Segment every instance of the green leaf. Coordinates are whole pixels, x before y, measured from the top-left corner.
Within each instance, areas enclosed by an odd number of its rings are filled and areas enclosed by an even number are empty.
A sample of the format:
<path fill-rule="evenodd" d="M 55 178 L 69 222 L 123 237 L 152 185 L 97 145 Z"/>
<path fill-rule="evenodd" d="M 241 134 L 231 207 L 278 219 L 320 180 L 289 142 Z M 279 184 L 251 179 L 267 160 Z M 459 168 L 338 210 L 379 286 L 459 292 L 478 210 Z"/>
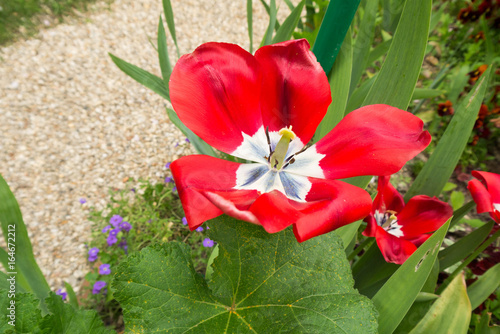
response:
<path fill-rule="evenodd" d="M 206 280 L 210 280 L 212 276 L 213 272 L 213 267 L 212 265 L 215 259 L 219 254 L 219 246 L 217 243 L 213 249 L 209 258 L 207 262 L 207 267 L 205 275 Z"/>
<path fill-rule="evenodd" d="M 368 93 L 375 82 L 377 75 L 376 75 L 371 78 L 367 80 L 366 80 L 354 91 L 349 98 L 346 108 L 345 113 L 346 114 L 361 107 Z"/>
<path fill-rule="evenodd" d="M 159 62 L 161 70 L 163 81 L 165 86 L 168 91 L 170 76 L 172 72 L 172 66 L 170 62 L 166 40 L 166 35 L 161 16 L 160 16 L 159 20 L 158 29 L 158 35 L 157 39 L 158 49 Z"/>
<path fill-rule="evenodd" d="M 175 29 L 175 24 L 173 14 L 173 12 L 170 0 L 163 0 L 163 8 L 170 34 L 173 40 L 176 47 L 177 55 L 177 57 L 180 57 L 180 53 L 177 41 Z"/>
<path fill-rule="evenodd" d="M 80 308 L 79 307 L 78 300 L 76 295 L 72 287 L 69 283 L 65 282 L 64 281 L 65 288 L 69 299 L 69 303 L 76 309 Z"/>
<path fill-rule="evenodd" d="M 381 57 L 387 53 L 390 48 L 392 42 L 392 38 L 390 39 L 385 41 L 379 44 L 374 48 L 370 51 L 367 62 L 368 65 L 372 64 Z"/>
<path fill-rule="evenodd" d="M 80 310 L 76 309 L 71 305 L 63 302 L 62 297 L 52 292 L 46 300 L 51 315 L 44 317 L 40 324 L 40 328 L 45 331 L 52 333 L 81 333 L 104 334 L 109 334 L 114 332 L 107 328 L 106 328 L 97 312 L 94 310 Z"/>
<path fill-rule="evenodd" d="M 272 43 L 272 36 L 275 28 L 277 11 L 275 0 L 271 0 L 270 5 L 269 15 L 270 17 L 269 24 L 260 46 L 263 46 L 268 45 Z"/>
<path fill-rule="evenodd" d="M 188 128 L 184 125 L 175 112 L 175 111 L 167 107 L 167 113 L 169 118 L 172 122 L 190 141 L 193 146 L 194 146 L 198 153 L 208 155 L 215 157 L 218 157 L 213 148 L 205 142 Z"/>
<path fill-rule="evenodd" d="M 456 184 L 451 182 L 447 182 L 444 187 L 443 190 L 443 192 L 447 192 L 452 190 L 456 188 L 457 186 Z"/>
<path fill-rule="evenodd" d="M 460 208 L 454 211 L 452 220 L 450 226 L 450 228 L 454 226 L 459 223 L 462 219 L 470 210 L 474 208 L 476 204 L 472 199 L 471 201 L 465 204 Z"/>
<path fill-rule="evenodd" d="M 447 96 L 453 106 L 456 106 L 459 96 L 463 91 L 468 82 L 468 78 L 467 73 L 471 70 L 467 64 L 461 64 L 459 67 L 455 68 L 454 73 L 450 79 L 450 86 L 448 96 Z"/>
<path fill-rule="evenodd" d="M 441 270 L 448 268 L 458 262 L 462 260 L 474 251 L 488 236 L 495 222 L 491 221 L 492 222 L 487 223 L 481 227 L 470 233 L 456 242 L 452 245 L 446 248 L 439 252 L 438 258 L 440 265 Z"/>
<path fill-rule="evenodd" d="M 450 220 L 449 220 L 412 254 L 388 280 L 372 299 L 379 312 L 379 333 L 392 333 L 401 321 L 417 297 L 432 269 L 440 247 L 448 229 Z"/>
<path fill-rule="evenodd" d="M 500 262 L 494 266 L 490 268 L 487 272 L 478 278 L 472 285 L 468 287 L 467 292 L 470 299 L 472 310 L 476 309 L 482 303 L 500 286 Z"/>
<path fill-rule="evenodd" d="M 350 243 L 356 235 L 360 225 L 361 225 L 362 221 L 363 220 L 360 220 L 353 223 L 343 226 L 342 227 L 335 230 L 335 232 L 342 240 L 345 250 L 349 245 Z"/>
<path fill-rule="evenodd" d="M 0 174 L 0 219 L 3 235 L 7 246 L 14 250 L 15 265 L 5 268 L 9 277 L 11 272 L 17 272 L 16 277 L 16 282 L 29 292 L 33 292 L 38 298 L 44 298 L 48 295 L 50 288 L 37 263 L 34 256 L 31 243 L 26 229 L 18 203 L 5 180 Z M 13 230 L 15 231 L 14 240 L 12 240 Z"/>
<path fill-rule="evenodd" d="M 415 88 L 411 100 L 424 99 L 426 99 L 436 97 L 441 95 L 445 93 L 444 91 L 435 89 L 423 88 Z"/>
<path fill-rule="evenodd" d="M 352 73 L 349 92 L 352 93 L 360 80 L 368 64 L 368 60 L 371 46 L 372 45 L 375 33 L 375 25 L 379 2 L 378 0 L 373 0 L 367 1 L 364 7 L 364 14 L 359 26 L 359 28 L 353 47 L 353 60 Z"/>
<path fill-rule="evenodd" d="M 463 275 L 456 277 L 444 291 L 439 299 L 437 299 L 426 314 L 410 333 L 411 334 L 444 333 L 467 333 L 471 316 L 471 305 L 467 294 L 465 281 Z"/>
<path fill-rule="evenodd" d="M 402 22 L 401 21 L 402 12 L 401 14 L 402 8 L 404 1 L 398 0 L 382 0 L 383 13 L 383 17 L 382 26 L 383 30 L 390 32 L 394 32 L 398 26 L 398 22 Z"/>
<path fill-rule="evenodd" d="M 170 101 L 168 86 L 166 86 L 163 80 L 157 76 L 144 70 L 121 59 L 117 57 L 110 53 L 108 53 L 112 60 L 117 66 L 121 70 L 126 74 L 139 83 L 155 92 L 167 100 Z"/>
<path fill-rule="evenodd" d="M 329 106 L 326 114 L 316 131 L 314 138 L 316 140 L 320 139 L 333 129 L 344 116 L 344 112 L 346 108 L 347 101 L 349 93 L 349 83 L 351 79 L 352 59 L 351 34 L 347 33 L 339 54 L 328 77 L 332 98 L 333 96 L 332 102 Z"/>
<path fill-rule="evenodd" d="M 19 333 L 17 334 L 25 333 L 26 334 L 41 333 L 39 326 L 42 319 L 41 311 L 38 307 L 39 301 L 32 293 L 22 293 L 16 292 L 15 297 L 11 298 L 8 290 L 0 290 L 0 306 L 2 310 L 0 320 L 0 332 L 8 334 Z M 8 323 L 14 319 L 15 328 Z"/>
<path fill-rule="evenodd" d="M 350 26 L 359 4 L 360 0 L 344 1 L 346 0 L 331 0 L 329 4 L 321 25 L 312 50 L 316 56 L 324 71 L 328 74 L 331 70 L 346 34 Z"/>
<path fill-rule="evenodd" d="M 444 186 L 453 172 L 461 156 L 473 127 L 487 88 L 489 77 L 493 66 L 489 66 L 488 70 L 483 74 L 456 110 L 455 114 L 432 154 L 415 180 L 405 196 L 405 202 L 416 195 L 422 194 L 430 196 L 436 196 L 440 194 Z"/>
<path fill-rule="evenodd" d="M 304 6 L 304 0 L 302 0 L 292 11 L 290 15 L 286 18 L 282 25 L 279 28 L 276 33 L 276 34 L 272 40 L 273 44 L 289 40 L 291 37 L 293 32 L 297 26 Z"/>
<path fill-rule="evenodd" d="M 247 14 L 247 22 L 249 41 L 249 52 L 253 54 L 253 5 L 252 0 L 247 0 L 247 8 L 246 6 Z"/>
<path fill-rule="evenodd" d="M 414 89 L 418 79 L 426 49 L 432 0 L 407 0 L 402 13 L 387 56 L 385 61 L 376 79 L 362 105 L 367 105 L 381 103 L 406 110 L 413 95 Z"/>
<path fill-rule="evenodd" d="M 450 198 L 451 204 L 454 210 L 456 210 L 461 207 L 463 206 L 465 199 L 465 195 L 460 191 L 453 191 L 450 196 Z"/>
<path fill-rule="evenodd" d="M 368 299 L 360 295 L 353 289 L 349 266 L 339 239 L 333 232 L 298 244 L 291 229 L 269 235 L 259 226 L 238 221 L 224 215 L 209 222 L 209 237 L 219 243 L 219 254 L 214 261 L 212 278 L 208 283 L 195 272 L 187 245 L 175 242 L 148 247 L 128 257 L 119 267 L 113 283 L 116 292 L 115 296 L 123 307 L 125 322 L 129 331 L 149 332 L 196 333 L 376 333 L 375 310 Z"/>

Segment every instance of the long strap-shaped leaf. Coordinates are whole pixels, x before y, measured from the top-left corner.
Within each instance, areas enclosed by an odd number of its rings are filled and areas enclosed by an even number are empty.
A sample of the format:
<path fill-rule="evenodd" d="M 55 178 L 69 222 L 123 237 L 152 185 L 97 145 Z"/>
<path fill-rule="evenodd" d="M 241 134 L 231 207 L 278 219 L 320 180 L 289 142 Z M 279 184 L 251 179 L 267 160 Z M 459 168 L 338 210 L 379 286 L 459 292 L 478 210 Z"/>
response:
<path fill-rule="evenodd" d="M 163 6 L 168 28 L 175 45 L 176 46 L 177 56 L 180 57 L 180 52 L 177 41 L 175 28 L 175 24 L 173 14 L 173 12 L 170 0 L 163 0 Z"/>
<path fill-rule="evenodd" d="M 326 74 L 329 74 L 349 28 L 352 20 L 359 5 L 360 0 L 331 0 L 329 4 L 312 50 L 316 56 L 318 61 L 321 65 Z"/>
<path fill-rule="evenodd" d="M 453 172 L 467 144 L 468 139 L 474 125 L 480 106 L 485 94 L 489 79 L 493 66 L 489 66 L 488 70 L 483 74 L 474 86 L 470 93 L 463 99 L 445 132 L 441 138 L 435 150 L 414 182 L 405 196 L 405 201 L 418 194 L 424 194 L 430 196 L 436 196 L 441 193 L 444 186 Z"/>
<path fill-rule="evenodd" d="M 27 290 L 34 293 L 40 300 L 44 300 L 50 292 L 50 288 L 37 263 L 34 257 L 32 246 L 22 216 L 18 203 L 5 180 L 0 174 L 0 222 L 5 240 L 8 246 L 13 245 L 15 249 L 14 254 L 15 264 L 6 268 L 7 272 L 13 272 L 17 273 L 16 278 L 19 282 L 26 282 L 27 286 L 23 285 Z M 14 231 L 15 239 L 8 239 L 12 236 L 8 233 L 13 230 Z"/>
<path fill-rule="evenodd" d="M 304 0 L 302 0 L 292 11 L 279 28 L 276 33 L 272 41 L 273 44 L 289 40 L 291 37 L 293 32 L 297 26 L 304 6 Z"/>

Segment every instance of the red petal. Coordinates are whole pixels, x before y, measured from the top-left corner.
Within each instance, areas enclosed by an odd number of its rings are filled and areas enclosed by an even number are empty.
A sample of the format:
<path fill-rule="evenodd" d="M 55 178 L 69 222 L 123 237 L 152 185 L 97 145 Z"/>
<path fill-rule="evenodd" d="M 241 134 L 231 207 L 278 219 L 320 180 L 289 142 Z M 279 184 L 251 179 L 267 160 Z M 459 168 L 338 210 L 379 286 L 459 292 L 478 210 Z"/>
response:
<path fill-rule="evenodd" d="M 225 213 L 240 219 L 251 221 L 253 216 L 238 211 L 245 211 L 259 195 L 257 191 L 251 190 L 236 190 L 232 189 L 236 183 L 236 171 L 240 164 L 203 155 L 191 155 L 175 160 L 170 166 L 185 213 L 190 229 L 194 230 L 204 222 Z"/>
<path fill-rule="evenodd" d="M 258 63 L 252 55 L 237 45 L 224 43 L 205 43 L 197 48 L 193 53 L 182 56 L 174 67 L 169 84 L 171 100 L 174 109 L 181 120 L 186 126 L 212 146 L 227 153 L 231 153 L 240 145 L 243 140 L 242 132 L 252 136 L 262 124 L 259 104 L 261 87 L 261 76 Z"/>
<path fill-rule="evenodd" d="M 391 263 L 402 264 L 410 257 L 417 248 L 414 244 L 407 240 L 399 238 L 386 232 L 382 227 L 378 227 L 376 235 L 376 241 L 379 248 L 386 261 Z"/>
<path fill-rule="evenodd" d="M 431 136 L 427 131 L 423 131 L 423 122 L 417 117 L 408 112 L 386 105 L 370 105 L 354 111 L 345 116 L 336 127 L 316 144 L 318 152 L 327 155 L 319 163 L 328 179 L 336 179 L 364 175 L 389 175 L 398 171 L 408 161 L 424 149 L 431 142 Z"/>
<path fill-rule="evenodd" d="M 492 212 L 494 209 L 492 200 L 491 195 L 483 184 L 478 180 L 474 179 L 468 182 L 468 189 L 472 195 L 473 199 L 477 206 L 477 213 Z"/>
<path fill-rule="evenodd" d="M 375 237 L 378 226 L 377 222 L 374 216 L 373 212 L 369 214 L 370 215 L 363 220 L 366 222 L 367 222 L 367 226 L 363 232 L 361 233 L 365 236 L 370 237 Z"/>
<path fill-rule="evenodd" d="M 327 76 L 311 51 L 307 39 L 289 41 L 262 47 L 256 51 L 255 57 L 261 66 L 263 77 L 261 108 L 264 125 L 269 127 L 269 131 L 278 131 L 284 127 L 292 125 L 294 132 L 305 145 L 312 137 L 317 127 L 323 118 L 331 101 L 331 94 Z"/>
<path fill-rule="evenodd" d="M 401 231 L 403 232 L 405 239 L 412 239 L 437 230 L 453 215 L 453 210 L 450 205 L 441 201 L 434 197 L 432 198 L 425 195 L 419 195 L 410 199 L 402 211 L 397 216 L 399 225 L 402 225 Z"/>
<path fill-rule="evenodd" d="M 400 213 L 404 206 L 404 200 L 402 195 L 394 188 L 390 182 L 390 176 L 380 176 L 378 180 L 377 195 L 375 199 L 372 212 L 375 210 L 379 210 L 379 212 L 386 212 L 387 210 L 391 210 Z"/>
<path fill-rule="evenodd" d="M 472 171 L 472 175 L 482 182 L 486 187 L 491 196 L 492 202 L 495 203 L 500 203 L 500 175 L 495 173 L 476 171 Z"/>

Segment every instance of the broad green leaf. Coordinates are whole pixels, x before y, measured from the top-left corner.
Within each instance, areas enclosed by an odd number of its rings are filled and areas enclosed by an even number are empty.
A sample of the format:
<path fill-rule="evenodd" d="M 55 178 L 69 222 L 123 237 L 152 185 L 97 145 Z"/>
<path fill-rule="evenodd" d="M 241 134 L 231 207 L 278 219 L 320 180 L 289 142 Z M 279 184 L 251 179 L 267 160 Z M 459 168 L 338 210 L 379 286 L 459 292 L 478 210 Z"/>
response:
<path fill-rule="evenodd" d="M 98 313 L 94 310 L 84 310 L 76 309 L 71 305 L 63 302 L 62 297 L 52 292 L 46 300 L 51 315 L 44 317 L 40 324 L 40 327 L 43 331 L 51 333 L 65 333 L 69 334 L 78 333 L 107 334 L 115 332 L 105 327 Z"/>
<path fill-rule="evenodd" d="M 444 186 L 452 174 L 467 143 L 470 134 L 474 125 L 479 109 L 484 97 L 492 67 L 493 66 L 489 66 L 488 70 L 483 74 L 456 110 L 455 114 L 432 154 L 415 180 L 405 196 L 405 201 L 416 195 L 422 194 L 430 196 L 436 196 L 440 194 Z"/>
<path fill-rule="evenodd" d="M 368 93 L 375 82 L 377 75 L 376 75 L 371 78 L 367 80 L 366 80 L 354 91 L 349 98 L 346 108 L 345 113 L 346 114 L 361 107 Z"/>
<path fill-rule="evenodd" d="M 275 0 L 271 0 L 269 14 L 270 18 L 268 27 L 261 43 L 261 47 L 262 46 L 268 45 L 272 43 L 272 38 L 276 22 L 277 10 Z"/>
<path fill-rule="evenodd" d="M 0 306 L 2 310 L 0 320 L 0 333 L 11 334 L 17 333 L 20 334 L 26 334 L 41 333 L 39 326 L 42 319 L 41 312 L 39 308 L 39 301 L 32 293 L 22 293 L 16 292 L 15 297 L 10 298 L 8 290 L 0 290 Z M 13 320 L 14 320 L 15 327 L 8 323 Z"/>
<path fill-rule="evenodd" d="M 304 0 L 302 0 L 293 10 L 276 32 L 276 34 L 272 40 L 273 44 L 289 40 L 291 37 L 293 32 L 297 26 L 304 6 Z"/>
<path fill-rule="evenodd" d="M 355 89 L 365 70 L 368 63 L 370 48 L 373 43 L 375 32 L 375 25 L 379 2 L 378 0 L 372 0 L 370 1 L 366 1 L 364 8 L 364 14 L 360 24 L 358 32 L 355 40 L 353 46 L 352 76 L 351 76 L 349 94 L 351 94 Z"/>
<path fill-rule="evenodd" d="M 470 201 L 462 206 L 462 207 L 454 211 L 452 220 L 450 226 L 450 228 L 454 226 L 459 223 L 462 219 L 470 210 L 474 208 L 476 204 L 475 203 L 474 201 Z"/>
<path fill-rule="evenodd" d="M 217 158 L 217 155 L 212 147 L 205 142 L 188 128 L 184 125 L 175 112 L 175 111 L 167 107 L 167 113 L 169 118 L 172 122 L 190 141 L 193 146 L 194 146 L 198 153 L 212 156 Z"/>
<path fill-rule="evenodd" d="M 451 204 L 454 210 L 456 210 L 462 207 L 465 201 L 465 195 L 460 191 L 453 191 L 450 196 L 450 198 Z"/>
<path fill-rule="evenodd" d="M 456 184 L 451 182 L 447 182 L 444 187 L 443 190 L 443 192 L 447 192 L 452 190 L 456 188 L 457 186 Z"/>
<path fill-rule="evenodd" d="M 467 293 L 464 276 L 462 275 L 456 277 L 444 291 L 439 299 L 437 299 L 426 314 L 410 333 L 411 334 L 445 333 L 454 334 L 467 333 L 471 316 L 471 305 Z"/>
<path fill-rule="evenodd" d="M 399 334 L 406 334 L 410 332 L 426 314 L 436 299 L 429 299 L 425 301 L 418 301 L 419 297 L 417 295 L 417 298 L 410 308 L 401 322 L 398 326 L 393 332 Z M 431 333 L 434 334 L 439 334 L 437 333 Z"/>
<path fill-rule="evenodd" d="M 460 66 L 455 68 L 454 72 L 450 79 L 450 85 L 449 92 L 447 98 L 451 102 L 455 108 L 460 94 L 464 91 L 464 89 L 468 82 L 468 78 L 467 73 L 471 70 L 467 64 L 461 64 Z"/>
<path fill-rule="evenodd" d="M 392 42 L 392 38 L 388 40 L 383 42 L 379 44 L 374 48 L 370 51 L 370 53 L 367 62 L 368 65 L 372 64 L 381 57 L 387 53 L 390 48 Z"/>
<path fill-rule="evenodd" d="M 238 221 L 225 215 L 208 222 L 210 238 L 218 242 L 220 254 L 214 259 L 212 279 L 207 283 L 194 269 L 187 245 L 175 242 L 152 246 L 130 256 L 119 267 L 113 283 L 116 297 L 123 308 L 126 326 L 130 332 L 215 333 L 376 333 L 376 312 L 368 299 L 354 291 L 349 266 L 339 239 L 333 232 L 298 244 L 291 229 L 269 235 L 259 226 Z"/>
<path fill-rule="evenodd" d="M 500 262 L 494 266 L 490 268 L 487 272 L 478 278 L 472 285 L 468 287 L 467 292 L 470 299 L 472 310 L 476 308 L 486 300 L 500 285 Z"/>
<path fill-rule="evenodd" d="M 402 18 L 400 18 L 402 15 L 403 5 L 406 1 L 396 0 L 382 0 L 383 15 L 382 28 L 386 31 L 390 32 L 394 32 L 398 26 L 398 22 L 401 22 Z"/>
<path fill-rule="evenodd" d="M 426 49 L 432 0 L 406 0 L 405 5 L 385 61 L 375 81 L 362 105 L 367 105 L 381 103 L 390 105 L 401 109 L 406 110 L 411 99 L 418 79 Z"/>
<path fill-rule="evenodd" d="M 417 296 L 415 302 L 422 302 L 434 300 L 438 299 L 440 296 L 437 295 L 432 293 L 424 292 L 420 292 Z"/>
<path fill-rule="evenodd" d="M 247 24 L 249 40 L 249 52 L 253 54 L 253 5 L 252 0 L 247 0 L 247 8 L 246 6 L 247 14 Z"/>
<path fill-rule="evenodd" d="M 361 225 L 362 221 L 360 220 L 355 222 L 341 227 L 341 228 L 336 229 L 335 232 L 342 240 L 345 249 L 347 248 L 353 239 L 356 235 L 360 225 Z"/>
<path fill-rule="evenodd" d="M 78 300 L 76 295 L 72 287 L 69 283 L 65 282 L 64 281 L 65 288 L 69 299 L 69 303 L 76 309 L 80 308 L 79 307 Z"/>
<path fill-rule="evenodd" d="M 419 88 L 415 88 L 411 100 L 424 99 L 426 99 L 439 96 L 445 93 L 445 92 L 440 90 L 434 89 Z"/>
<path fill-rule="evenodd" d="M 175 24 L 173 14 L 173 12 L 170 0 L 163 0 L 163 5 L 164 13 L 166 18 L 168 29 L 176 47 L 177 55 L 177 57 L 180 57 L 180 53 L 177 41 L 175 29 Z"/>
<path fill-rule="evenodd" d="M 319 140 L 332 130 L 344 116 L 349 92 L 349 83 L 351 79 L 352 57 L 351 38 L 351 34 L 347 33 L 341 47 L 341 50 L 328 77 L 332 98 L 332 102 L 329 106 L 326 114 L 319 126 L 314 137 L 315 141 Z"/>
<path fill-rule="evenodd" d="M 18 203 L 5 180 L 0 174 L 0 221 L 6 246 L 16 250 L 14 252 L 15 264 L 10 264 L 5 269 L 8 275 L 16 275 L 16 284 L 18 284 L 27 291 L 32 292 L 39 298 L 44 298 L 48 295 L 50 288 L 37 263 L 34 256 L 31 243 Z M 14 239 L 11 230 L 15 230 Z"/>
<path fill-rule="evenodd" d="M 417 296 L 427 279 L 436 259 L 440 247 L 448 229 L 450 219 L 410 256 L 388 280 L 372 299 L 379 312 L 379 333 L 392 333 L 401 321 L 415 300 Z"/>
<path fill-rule="evenodd" d="M 172 66 L 170 62 L 166 40 L 166 35 L 161 16 L 160 16 L 159 20 L 158 29 L 158 36 L 157 40 L 158 50 L 159 62 L 161 70 L 163 81 L 165 86 L 168 91 L 170 76 L 172 72 Z"/>
<path fill-rule="evenodd" d="M 346 35 L 359 4 L 360 0 L 344 1 L 346 0 L 331 0 L 329 4 L 312 49 L 323 69 L 328 75 L 329 74 Z"/>
<path fill-rule="evenodd" d="M 270 4 L 269 6 L 265 0 L 260 0 L 261 3 L 264 7 L 268 15 L 271 15 L 271 9 Z M 280 24 L 276 18 L 275 26 L 274 24 L 274 30 L 276 31 L 280 28 Z"/>
<path fill-rule="evenodd" d="M 438 258 L 440 265 L 441 271 L 449 267 L 462 260 L 474 251 L 488 236 L 495 222 L 491 221 L 492 222 L 487 223 L 481 227 L 470 233 L 456 242 L 452 245 L 446 248 L 439 252 Z"/>
<path fill-rule="evenodd" d="M 157 76 L 144 70 L 121 59 L 109 53 L 109 55 L 118 68 L 133 79 L 144 86 L 150 89 L 164 98 L 169 101 L 170 101 L 168 86 L 166 86 L 163 80 Z"/>

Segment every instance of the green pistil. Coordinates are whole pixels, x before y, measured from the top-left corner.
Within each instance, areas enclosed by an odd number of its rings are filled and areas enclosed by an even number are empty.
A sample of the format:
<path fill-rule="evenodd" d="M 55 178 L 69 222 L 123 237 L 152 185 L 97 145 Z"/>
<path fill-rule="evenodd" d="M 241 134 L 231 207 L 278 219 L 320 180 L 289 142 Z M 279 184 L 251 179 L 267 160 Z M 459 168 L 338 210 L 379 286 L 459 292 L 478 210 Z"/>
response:
<path fill-rule="evenodd" d="M 297 136 L 293 132 L 290 126 L 290 129 L 286 128 L 281 129 L 278 133 L 282 136 L 275 148 L 272 154 L 270 159 L 271 167 L 277 170 L 281 169 L 284 163 L 285 158 L 288 151 L 289 146 L 290 142 Z"/>

